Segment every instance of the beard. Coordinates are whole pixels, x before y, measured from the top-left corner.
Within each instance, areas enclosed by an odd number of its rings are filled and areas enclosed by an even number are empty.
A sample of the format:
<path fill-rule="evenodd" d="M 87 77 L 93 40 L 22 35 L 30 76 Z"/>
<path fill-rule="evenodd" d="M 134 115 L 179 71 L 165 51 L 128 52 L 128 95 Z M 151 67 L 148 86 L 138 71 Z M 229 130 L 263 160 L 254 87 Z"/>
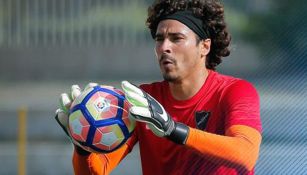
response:
<path fill-rule="evenodd" d="M 178 79 L 179 78 L 178 75 L 174 74 L 174 71 L 172 74 L 172 70 L 169 70 L 165 68 L 163 68 L 163 62 L 171 62 L 175 67 L 177 63 L 175 59 L 172 57 L 166 54 L 164 54 L 163 56 L 162 54 L 160 61 L 159 59 L 160 65 L 160 66 L 162 74 L 164 80 L 170 82 L 176 82 Z"/>
<path fill-rule="evenodd" d="M 178 81 L 178 76 L 169 74 L 167 73 L 163 73 L 162 75 L 164 80 L 168 82 L 174 82 Z"/>

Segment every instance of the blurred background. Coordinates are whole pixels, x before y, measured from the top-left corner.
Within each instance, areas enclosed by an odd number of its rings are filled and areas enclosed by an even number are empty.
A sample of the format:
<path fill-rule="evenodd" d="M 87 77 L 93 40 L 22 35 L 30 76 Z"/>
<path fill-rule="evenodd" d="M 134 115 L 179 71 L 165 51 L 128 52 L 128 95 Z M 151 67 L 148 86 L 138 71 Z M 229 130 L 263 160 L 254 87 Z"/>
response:
<path fill-rule="evenodd" d="M 154 44 L 145 25 L 147 7 L 153 0 L 0 0 L 0 171 L 0 175 L 24 174 L 73 174 L 71 162 L 72 146 L 54 119 L 54 112 L 58 106 L 59 95 L 63 92 L 68 92 L 72 84 L 79 84 L 82 88 L 89 82 L 95 82 L 112 85 L 118 87 L 121 80 L 128 80 L 137 84 L 154 81 L 161 79 L 154 53 Z M 306 162 L 307 152 L 306 133 L 307 85 L 306 56 L 307 40 L 306 27 L 307 7 L 303 0 L 229 0 L 224 2 L 227 22 L 232 35 L 231 55 L 223 60 L 222 64 L 218 68 L 219 72 L 246 79 L 254 84 L 259 92 L 261 100 L 261 114 L 263 125 L 263 141 L 261 147 L 260 155 L 256 168 L 256 174 L 262 175 L 271 174 L 305 174 L 307 170 Z M 112 174 L 141 174 L 140 160 L 137 146 L 121 163 Z"/>

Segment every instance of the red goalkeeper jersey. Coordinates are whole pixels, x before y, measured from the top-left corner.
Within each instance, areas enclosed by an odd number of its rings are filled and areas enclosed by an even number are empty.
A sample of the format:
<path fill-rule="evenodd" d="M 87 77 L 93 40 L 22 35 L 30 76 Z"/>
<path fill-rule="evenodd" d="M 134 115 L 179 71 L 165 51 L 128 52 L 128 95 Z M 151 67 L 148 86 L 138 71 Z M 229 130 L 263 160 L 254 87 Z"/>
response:
<path fill-rule="evenodd" d="M 151 84 L 142 85 L 141 88 L 152 96 L 162 104 L 166 110 L 175 121 L 183 123 L 193 128 L 220 135 L 225 135 L 225 131 L 231 126 L 236 125 L 244 125 L 255 129 L 261 133 L 261 126 L 259 108 L 259 97 L 254 87 L 248 82 L 228 76 L 225 76 L 213 71 L 210 71 L 206 81 L 198 93 L 188 100 L 180 101 L 173 98 L 170 92 L 168 83 L 164 81 Z M 142 164 L 142 170 L 144 175 L 181 174 L 221 174 L 225 175 L 238 174 L 253 174 L 253 170 L 249 171 L 236 165 L 226 161 L 213 160 L 214 158 L 206 156 L 200 152 L 186 146 L 178 145 L 165 138 L 160 138 L 154 135 L 146 125 L 138 122 L 136 133 L 139 141 Z M 197 114 L 203 122 L 198 127 L 196 119 Z M 202 144 L 201 139 L 194 144 Z"/>

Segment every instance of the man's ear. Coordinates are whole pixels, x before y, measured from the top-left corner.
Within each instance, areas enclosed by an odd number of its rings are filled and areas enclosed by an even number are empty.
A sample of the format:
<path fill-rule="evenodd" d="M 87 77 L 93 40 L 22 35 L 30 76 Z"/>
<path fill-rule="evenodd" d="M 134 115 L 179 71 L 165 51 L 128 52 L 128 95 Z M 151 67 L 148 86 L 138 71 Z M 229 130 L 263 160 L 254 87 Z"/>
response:
<path fill-rule="evenodd" d="M 201 51 L 200 49 L 201 53 L 201 56 L 204 57 L 205 57 L 209 54 L 211 46 L 211 39 L 203 39 L 205 40 L 201 40 L 200 43 Z"/>

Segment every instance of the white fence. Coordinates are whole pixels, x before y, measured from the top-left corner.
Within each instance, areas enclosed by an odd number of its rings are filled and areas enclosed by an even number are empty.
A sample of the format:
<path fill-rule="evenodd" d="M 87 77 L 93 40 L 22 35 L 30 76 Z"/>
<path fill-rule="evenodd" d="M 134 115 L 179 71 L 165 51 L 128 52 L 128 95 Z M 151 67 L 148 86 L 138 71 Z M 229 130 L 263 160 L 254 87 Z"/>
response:
<path fill-rule="evenodd" d="M 0 0 L 0 47 L 31 46 L 65 46 L 108 45 L 118 44 L 125 45 L 133 45 L 145 42 L 149 39 L 149 34 L 146 28 L 145 23 L 148 3 L 143 0 Z"/>

